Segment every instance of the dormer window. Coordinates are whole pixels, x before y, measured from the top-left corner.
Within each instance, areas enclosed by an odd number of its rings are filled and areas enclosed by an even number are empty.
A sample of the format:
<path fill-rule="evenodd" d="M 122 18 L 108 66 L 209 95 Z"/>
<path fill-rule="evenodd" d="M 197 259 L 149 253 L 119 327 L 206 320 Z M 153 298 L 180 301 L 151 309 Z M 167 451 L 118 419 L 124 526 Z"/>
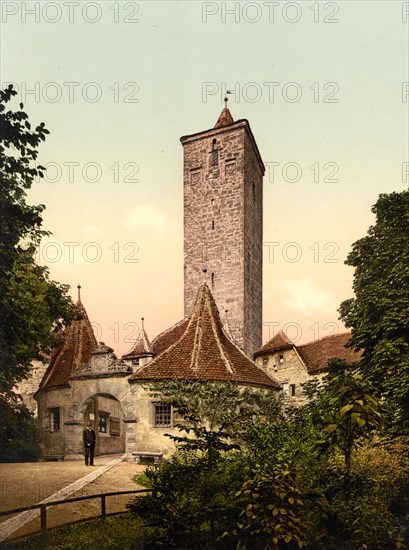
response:
<path fill-rule="evenodd" d="M 133 358 L 132 361 L 132 365 L 139 365 L 140 363 L 140 359 L 138 358 Z"/>

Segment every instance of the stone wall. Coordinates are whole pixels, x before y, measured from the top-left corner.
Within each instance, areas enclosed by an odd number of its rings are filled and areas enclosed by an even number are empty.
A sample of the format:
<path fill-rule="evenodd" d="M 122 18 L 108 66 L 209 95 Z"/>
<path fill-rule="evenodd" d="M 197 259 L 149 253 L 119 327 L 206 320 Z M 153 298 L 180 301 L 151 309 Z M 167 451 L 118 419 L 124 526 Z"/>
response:
<path fill-rule="evenodd" d="M 244 210 L 244 319 L 246 329 L 244 333 L 244 349 L 253 352 L 262 346 L 262 302 L 263 238 L 263 171 L 248 134 L 246 132 L 245 137 Z"/>
<path fill-rule="evenodd" d="M 155 426 L 155 406 L 160 400 L 152 395 L 144 382 L 129 383 L 126 377 L 109 378 L 76 379 L 71 382 L 71 387 L 51 389 L 41 393 L 38 397 L 39 416 L 42 454 L 44 458 L 60 458 L 71 459 L 82 458 L 83 454 L 82 434 L 85 421 L 90 420 L 90 412 L 94 413 L 93 430 L 98 431 L 98 413 L 103 411 L 121 420 L 119 436 L 98 433 L 98 444 L 96 449 L 98 454 L 108 454 L 114 452 L 124 452 L 130 455 L 135 451 L 162 452 L 165 458 L 170 456 L 175 450 L 174 442 L 164 434 L 180 435 L 179 430 L 173 426 L 175 420 L 172 411 L 171 422 L 165 426 Z M 50 423 L 50 410 L 54 408 L 60 408 L 60 430 L 54 431 Z"/>

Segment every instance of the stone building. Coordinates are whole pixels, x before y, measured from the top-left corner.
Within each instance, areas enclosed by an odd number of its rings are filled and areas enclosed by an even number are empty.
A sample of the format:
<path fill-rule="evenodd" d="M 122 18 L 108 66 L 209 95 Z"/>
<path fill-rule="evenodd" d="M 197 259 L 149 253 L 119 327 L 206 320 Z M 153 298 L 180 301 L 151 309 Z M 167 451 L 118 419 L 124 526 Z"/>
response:
<path fill-rule="evenodd" d="M 96 341 L 89 319 L 80 298 L 75 306 L 82 317 L 67 327 L 63 345 L 53 356 L 34 396 L 37 401 L 42 453 L 45 458 L 82 457 L 82 433 L 84 422 L 91 421 L 97 434 L 96 454 L 152 452 L 167 455 L 174 450 L 172 441 L 163 435 L 173 431 L 173 410 L 153 397 L 148 387 L 157 382 L 169 380 L 233 382 L 241 387 L 261 388 L 278 394 L 282 389 L 276 378 L 281 382 L 288 397 L 294 402 L 302 400 L 300 384 L 313 375 L 320 375 L 332 353 L 343 358 L 345 337 L 296 347 L 282 333 L 262 347 L 262 224 L 264 166 L 248 120 L 234 121 L 228 108 L 226 104 L 214 128 L 181 138 L 184 151 L 184 302 L 185 318 L 160 334 L 150 342 L 143 326 L 132 349 L 118 360 L 113 349 Z M 255 362 L 250 359 L 255 351 Z"/>
<path fill-rule="evenodd" d="M 178 432 L 173 427 L 173 411 L 171 405 L 165 405 L 152 396 L 150 389 L 154 383 L 167 380 L 231 382 L 243 387 L 261 388 L 278 393 L 281 388 L 278 383 L 255 364 L 226 334 L 210 289 L 205 282 L 200 288 L 190 317 L 157 337 L 152 347 L 143 328 L 131 351 L 118 360 L 111 348 L 95 341 L 91 325 L 81 301 L 75 305 L 82 315 L 82 319 L 73 322 L 67 329 L 63 346 L 53 357 L 36 394 L 41 437 L 42 456 L 47 459 L 78 458 L 82 456 L 82 433 L 84 422 L 91 421 L 97 436 L 96 454 L 149 452 L 160 453 L 165 456 L 174 451 L 174 443 L 163 434 Z"/>
<path fill-rule="evenodd" d="M 184 296 L 185 316 L 190 313 L 199 284 L 203 281 L 203 270 L 207 271 L 209 284 L 220 311 L 228 310 L 231 334 L 236 342 L 250 357 L 262 344 L 262 247 L 263 199 L 262 182 L 265 168 L 248 121 L 243 119 L 234 122 L 226 104 L 214 128 L 181 138 L 184 151 Z"/>
<path fill-rule="evenodd" d="M 355 353 L 353 349 L 345 347 L 351 336 L 350 332 L 330 335 L 303 345 L 296 346 L 286 335 L 283 331 L 280 331 L 254 354 L 256 364 L 281 384 L 286 401 L 290 406 L 304 403 L 306 399 L 302 389 L 302 384 L 315 378 L 320 379 L 325 375 L 329 361 L 334 358 L 342 359 L 349 363 L 353 363 L 360 359 L 360 354 Z"/>

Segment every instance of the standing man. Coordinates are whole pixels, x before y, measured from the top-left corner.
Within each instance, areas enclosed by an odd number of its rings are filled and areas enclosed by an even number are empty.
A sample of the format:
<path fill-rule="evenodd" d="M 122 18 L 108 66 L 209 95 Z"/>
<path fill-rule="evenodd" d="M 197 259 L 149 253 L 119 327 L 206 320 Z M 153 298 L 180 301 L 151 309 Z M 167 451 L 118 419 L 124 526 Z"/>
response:
<path fill-rule="evenodd" d="M 86 425 L 86 429 L 83 432 L 84 451 L 85 457 L 85 465 L 88 466 L 88 460 L 91 466 L 95 465 L 94 464 L 94 453 L 96 437 L 95 432 L 91 427 L 91 423 L 89 420 Z"/>

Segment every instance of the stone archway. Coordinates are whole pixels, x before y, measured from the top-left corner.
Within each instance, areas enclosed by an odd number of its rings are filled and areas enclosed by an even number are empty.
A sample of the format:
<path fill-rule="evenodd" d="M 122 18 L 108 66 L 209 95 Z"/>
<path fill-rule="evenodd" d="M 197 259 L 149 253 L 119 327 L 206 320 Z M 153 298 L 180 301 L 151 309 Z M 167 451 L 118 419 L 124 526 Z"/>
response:
<path fill-rule="evenodd" d="M 77 455 L 78 457 L 82 455 L 82 431 L 84 427 L 84 421 L 87 421 L 86 414 L 91 412 L 90 402 L 97 396 L 106 396 L 119 402 L 122 411 L 120 433 L 123 433 L 125 447 L 124 452 L 128 454 L 136 450 L 136 437 L 137 409 L 135 399 L 128 382 L 125 377 L 93 377 L 85 379 L 75 379 L 71 381 L 70 408 L 70 435 L 66 442 L 67 451 L 66 454 Z M 97 426 L 95 417 L 93 423 L 95 431 L 99 433 L 99 417 Z M 99 407 L 104 407 L 100 403 Z"/>
<path fill-rule="evenodd" d="M 84 426 L 89 420 L 96 435 L 95 456 L 123 453 L 125 452 L 125 431 L 124 418 L 125 416 L 121 402 L 112 395 L 105 393 L 99 393 L 93 395 L 86 400 L 83 405 Z"/>

